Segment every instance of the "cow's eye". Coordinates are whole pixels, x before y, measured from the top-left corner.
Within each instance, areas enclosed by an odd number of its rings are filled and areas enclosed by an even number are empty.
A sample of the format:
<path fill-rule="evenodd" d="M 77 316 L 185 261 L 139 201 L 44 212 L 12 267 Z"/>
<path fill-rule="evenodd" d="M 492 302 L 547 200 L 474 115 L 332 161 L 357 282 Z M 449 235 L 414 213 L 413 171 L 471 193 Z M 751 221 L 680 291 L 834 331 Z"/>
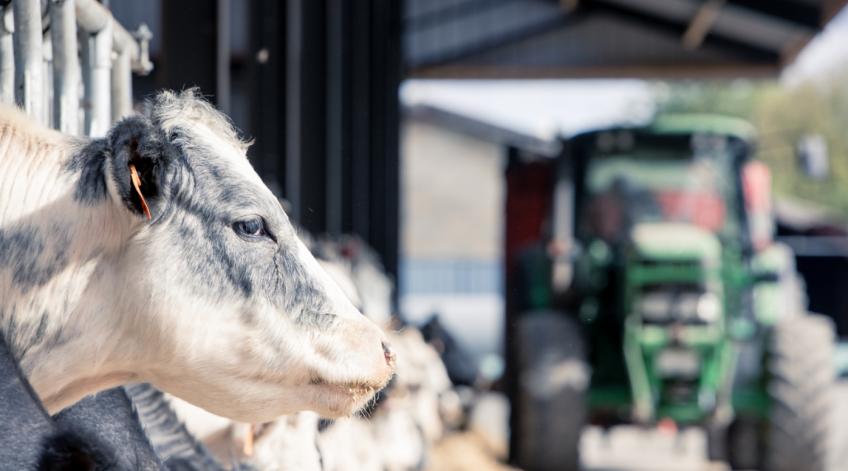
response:
<path fill-rule="evenodd" d="M 265 224 L 263 219 L 259 217 L 255 217 L 253 218 L 237 221 L 233 224 L 233 228 L 236 233 L 241 236 L 251 238 L 256 238 L 269 237 L 268 231 L 266 229 Z"/>

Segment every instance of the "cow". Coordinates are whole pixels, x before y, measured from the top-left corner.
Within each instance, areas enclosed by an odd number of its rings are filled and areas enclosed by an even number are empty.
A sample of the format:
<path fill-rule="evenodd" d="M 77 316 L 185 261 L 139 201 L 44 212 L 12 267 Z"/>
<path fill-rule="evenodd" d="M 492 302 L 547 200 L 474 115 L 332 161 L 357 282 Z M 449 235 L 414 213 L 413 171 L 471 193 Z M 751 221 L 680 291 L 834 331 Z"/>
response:
<path fill-rule="evenodd" d="M 158 93 L 146 102 L 141 113 L 119 121 L 103 139 L 69 137 L 36 124 L 12 106 L 0 108 L 0 330 L 30 384 L 49 414 L 54 414 L 93 393 L 126 383 L 146 382 L 214 413 L 243 422 L 261 422 L 307 409 L 328 417 L 347 416 L 362 407 L 393 376 L 394 358 L 383 332 L 352 305 L 300 241 L 279 202 L 254 171 L 245 155 L 249 144 L 241 140 L 229 120 L 194 91 Z"/>

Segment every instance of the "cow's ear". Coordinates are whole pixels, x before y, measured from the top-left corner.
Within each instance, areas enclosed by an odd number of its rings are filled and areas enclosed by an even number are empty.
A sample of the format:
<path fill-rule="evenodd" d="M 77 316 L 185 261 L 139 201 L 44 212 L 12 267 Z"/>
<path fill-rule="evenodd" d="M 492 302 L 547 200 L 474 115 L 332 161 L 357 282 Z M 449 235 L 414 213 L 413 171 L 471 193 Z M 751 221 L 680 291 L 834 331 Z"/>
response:
<path fill-rule="evenodd" d="M 161 135 L 144 116 L 133 116 L 118 123 L 110 132 L 107 138 L 112 160 L 112 173 L 120 198 L 131 211 L 149 220 L 155 217 L 162 206 L 165 192 L 164 186 L 167 178 L 167 156 Z"/>

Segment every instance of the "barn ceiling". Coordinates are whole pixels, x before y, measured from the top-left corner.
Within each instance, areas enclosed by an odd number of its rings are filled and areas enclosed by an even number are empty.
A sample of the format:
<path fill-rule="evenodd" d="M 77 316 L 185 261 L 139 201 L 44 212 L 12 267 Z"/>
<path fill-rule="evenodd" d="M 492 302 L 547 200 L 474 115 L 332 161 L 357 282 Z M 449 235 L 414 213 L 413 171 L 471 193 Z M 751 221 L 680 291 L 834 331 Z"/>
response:
<path fill-rule="evenodd" d="M 503 78 L 721 76 L 766 76 L 775 74 L 794 59 L 807 42 L 826 25 L 848 0 L 405 0 L 404 35 L 404 53 L 408 76 L 442 78 Z"/>

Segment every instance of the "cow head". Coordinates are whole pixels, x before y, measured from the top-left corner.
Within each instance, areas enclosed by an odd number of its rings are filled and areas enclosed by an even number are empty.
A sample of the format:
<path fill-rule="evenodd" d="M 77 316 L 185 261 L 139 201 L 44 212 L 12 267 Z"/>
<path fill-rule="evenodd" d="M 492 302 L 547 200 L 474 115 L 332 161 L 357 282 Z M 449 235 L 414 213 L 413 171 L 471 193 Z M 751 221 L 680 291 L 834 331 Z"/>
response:
<path fill-rule="evenodd" d="M 105 298 L 114 298 L 120 317 L 119 335 L 126 339 L 128 350 L 143 352 L 142 379 L 216 414 L 247 422 L 256 422 L 306 409 L 328 416 L 348 415 L 362 406 L 389 380 L 393 370 L 393 356 L 380 329 L 357 311 L 305 247 L 279 203 L 247 161 L 246 148 L 226 118 L 190 91 L 177 94 L 164 91 L 149 103 L 144 113 L 119 122 L 105 138 L 107 187 L 109 198 L 129 220 L 128 239 L 108 268 L 99 272 L 96 282 Z"/>

